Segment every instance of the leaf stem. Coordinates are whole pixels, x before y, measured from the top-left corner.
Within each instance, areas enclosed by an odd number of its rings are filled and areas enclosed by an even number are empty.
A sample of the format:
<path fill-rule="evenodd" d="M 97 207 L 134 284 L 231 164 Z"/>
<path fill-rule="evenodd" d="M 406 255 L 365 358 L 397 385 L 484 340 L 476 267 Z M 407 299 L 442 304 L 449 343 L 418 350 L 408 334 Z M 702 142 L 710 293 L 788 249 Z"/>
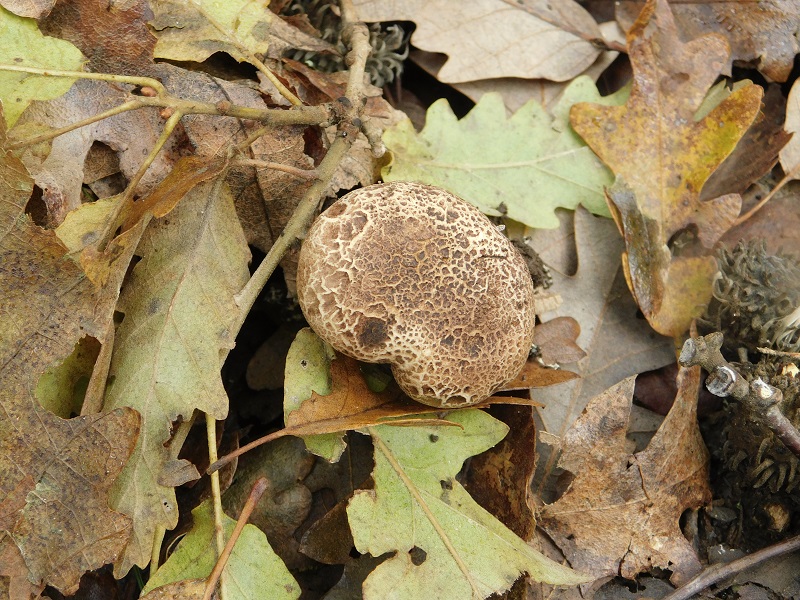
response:
<path fill-rule="evenodd" d="M 157 141 L 129 183 L 124 192 L 117 201 L 110 215 L 97 245 L 102 250 L 111 240 L 118 226 L 119 217 L 128 207 L 138 185 L 146 172 L 167 141 L 183 115 L 181 111 L 175 111 L 168 119 Z"/>
<path fill-rule="evenodd" d="M 28 73 L 36 75 L 82 79 L 98 80 L 110 82 L 124 83 L 142 87 L 152 87 L 159 95 L 166 96 L 168 94 L 162 83 L 154 78 L 119 75 L 115 74 L 86 72 L 84 71 L 71 71 L 51 69 L 43 69 L 31 67 L 5 64 L 0 64 L 0 71 L 6 71 Z"/>
<path fill-rule="evenodd" d="M 53 139 L 61 135 L 102 120 L 131 110 L 135 110 L 144 106 L 138 99 L 132 99 L 120 105 L 82 120 L 50 131 L 34 137 L 17 141 L 8 145 L 8 150 L 13 150 L 30 146 Z"/>

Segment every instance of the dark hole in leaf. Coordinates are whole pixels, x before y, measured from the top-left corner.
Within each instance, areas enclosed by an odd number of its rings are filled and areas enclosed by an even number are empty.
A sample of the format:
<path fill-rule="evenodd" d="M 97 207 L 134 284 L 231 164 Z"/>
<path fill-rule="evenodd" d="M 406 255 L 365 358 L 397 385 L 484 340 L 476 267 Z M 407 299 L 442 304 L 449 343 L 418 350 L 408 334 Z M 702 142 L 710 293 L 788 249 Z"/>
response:
<path fill-rule="evenodd" d="M 427 552 L 421 548 L 414 546 L 409 552 L 410 557 L 411 561 L 415 566 L 419 566 L 423 564 L 427 557 Z"/>

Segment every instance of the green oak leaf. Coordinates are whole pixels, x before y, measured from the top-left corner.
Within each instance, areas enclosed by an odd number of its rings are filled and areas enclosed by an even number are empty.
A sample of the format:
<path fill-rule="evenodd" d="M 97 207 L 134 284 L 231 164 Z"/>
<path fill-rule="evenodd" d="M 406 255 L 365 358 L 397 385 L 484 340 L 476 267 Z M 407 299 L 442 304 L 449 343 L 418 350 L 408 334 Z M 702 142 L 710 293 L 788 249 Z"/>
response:
<path fill-rule="evenodd" d="M 588 581 L 586 577 L 545 557 L 531 547 L 475 502 L 455 478 L 465 460 L 492 447 L 506 435 L 508 426 L 477 409 L 450 412 L 446 418 L 459 427 L 403 426 L 383 425 L 369 428 L 375 447 L 374 490 L 358 491 L 349 502 L 347 512 L 356 547 L 360 552 L 378 556 L 390 552 L 396 553 L 369 574 L 363 586 L 364 600 L 435 598 L 440 600 L 482 598 L 506 590 L 525 572 L 535 580 L 555 584 L 575 584 Z"/>
<path fill-rule="evenodd" d="M 443 187 L 467 200 L 489 215 L 505 216 L 535 228 L 555 228 L 559 224 L 553 210 L 558 207 L 573 209 L 580 203 L 597 215 L 610 216 L 604 197 L 604 187 L 613 183 L 613 176 L 569 125 L 568 112 L 572 105 L 590 98 L 592 102 L 613 105 L 621 104 L 627 91 L 602 98 L 590 78 L 580 77 L 567 87 L 561 99 L 550 114 L 537 102 L 531 100 L 509 118 L 500 94 L 486 94 L 465 118 L 458 120 L 446 100 L 439 100 L 429 108 L 425 127 L 418 134 L 409 120 L 402 121 L 384 133 L 383 139 L 392 156 L 392 161 L 382 172 L 385 181 L 412 180 Z"/>
<path fill-rule="evenodd" d="M 284 564 L 272 549 L 264 533 L 254 525 L 246 524 L 232 551 L 226 567 L 226 596 L 228 600 L 257 600 L 267 598 L 277 600 L 297 599 L 300 595 L 300 588 Z M 215 552 L 211 551 L 215 542 L 215 528 L 212 503 L 209 499 L 192 511 L 193 526 L 167 560 L 149 580 L 142 592 L 142 596 L 158 587 L 183 580 L 207 578 L 217 561 Z M 226 539 L 232 534 L 236 521 L 223 514 L 223 526 Z"/>

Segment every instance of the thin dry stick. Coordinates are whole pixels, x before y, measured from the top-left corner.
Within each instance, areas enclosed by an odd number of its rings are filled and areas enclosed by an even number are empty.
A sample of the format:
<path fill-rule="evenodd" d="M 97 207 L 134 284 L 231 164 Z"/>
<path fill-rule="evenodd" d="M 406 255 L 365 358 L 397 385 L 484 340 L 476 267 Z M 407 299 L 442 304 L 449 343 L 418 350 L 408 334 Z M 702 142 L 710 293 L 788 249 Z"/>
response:
<path fill-rule="evenodd" d="M 265 477 L 261 477 L 255 483 L 241 512 L 237 523 L 231 536 L 220 555 L 215 566 L 207 580 L 205 592 L 202 600 L 210 600 L 219 579 L 234 547 L 244 527 L 258 502 L 268 486 L 268 482 Z"/>
<path fill-rule="evenodd" d="M 800 535 L 758 551 L 729 563 L 713 565 L 707 568 L 679 589 L 662 599 L 664 600 L 687 600 L 708 587 L 714 584 L 760 563 L 775 557 L 792 552 L 800 548 Z"/>
<path fill-rule="evenodd" d="M 795 359 L 800 358 L 800 353 L 796 352 L 792 352 L 776 350 L 769 348 L 761 347 L 756 348 L 760 353 L 775 356 L 792 358 Z"/>
<path fill-rule="evenodd" d="M 254 159 L 238 159 L 231 162 L 231 166 L 251 166 L 257 169 L 269 169 L 284 172 L 295 176 L 299 178 L 309 180 L 315 179 L 320 175 L 316 169 L 306 170 L 301 169 L 288 165 L 272 162 Z"/>

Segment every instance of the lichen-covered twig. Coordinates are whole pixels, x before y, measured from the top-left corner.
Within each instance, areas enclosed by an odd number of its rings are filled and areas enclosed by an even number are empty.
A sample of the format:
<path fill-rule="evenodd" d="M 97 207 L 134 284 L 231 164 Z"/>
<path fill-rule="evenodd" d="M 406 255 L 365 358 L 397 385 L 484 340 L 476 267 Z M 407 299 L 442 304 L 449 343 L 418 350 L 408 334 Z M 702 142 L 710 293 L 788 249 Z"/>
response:
<path fill-rule="evenodd" d="M 800 458 L 800 433 L 780 410 L 779 406 L 783 399 L 783 393 L 778 389 L 769 385 L 759 378 L 749 382 L 721 355 L 723 335 L 717 331 L 706 336 L 689 338 L 684 344 L 679 359 L 680 365 L 688 367 L 700 364 L 709 374 L 705 385 L 712 394 L 722 397 L 732 397 L 746 404 L 751 410 L 766 426 L 770 428 L 789 450 Z"/>

